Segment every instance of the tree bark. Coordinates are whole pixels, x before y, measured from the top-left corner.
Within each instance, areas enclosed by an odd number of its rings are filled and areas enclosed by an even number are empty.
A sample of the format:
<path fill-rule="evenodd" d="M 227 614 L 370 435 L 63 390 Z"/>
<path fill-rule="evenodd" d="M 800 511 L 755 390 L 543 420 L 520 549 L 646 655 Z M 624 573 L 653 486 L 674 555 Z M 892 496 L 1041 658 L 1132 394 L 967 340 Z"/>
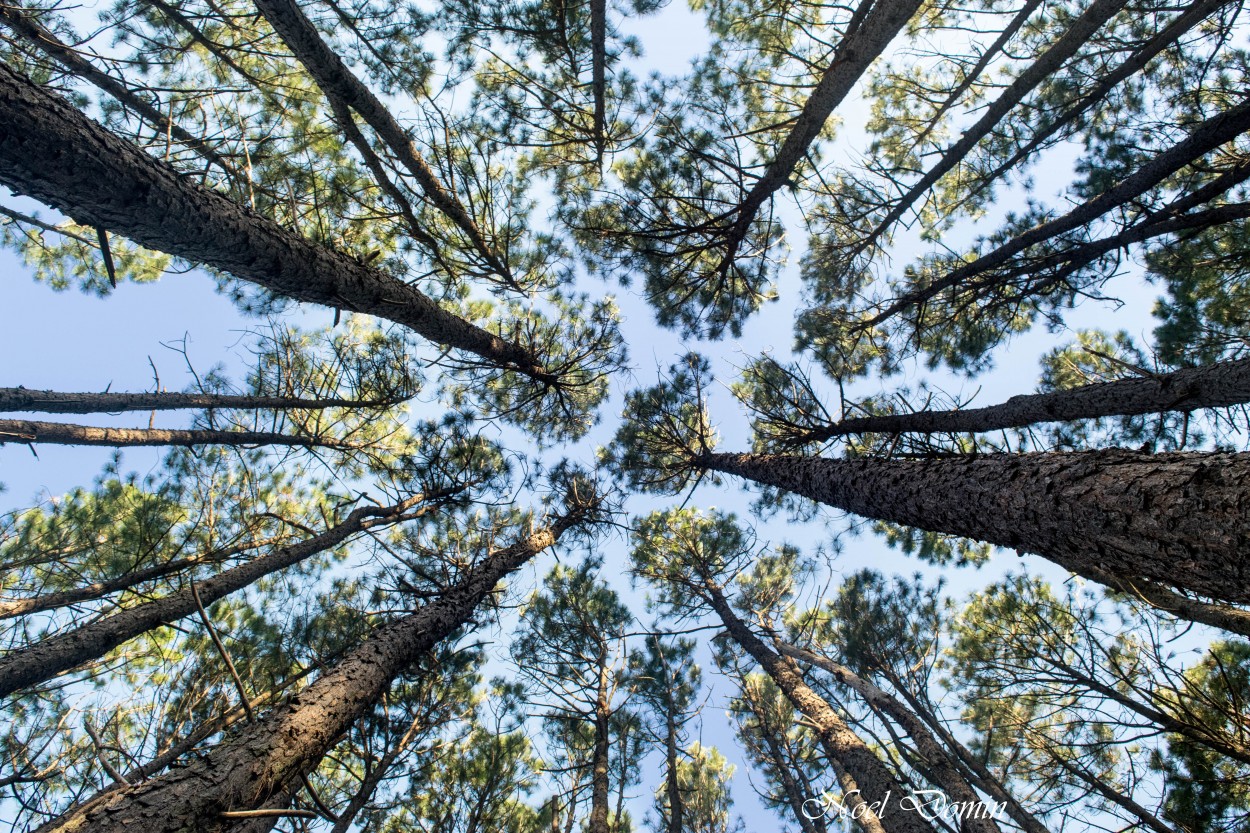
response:
<path fill-rule="evenodd" d="M 1038 423 L 1229 407 L 1250 402 L 1250 359 L 1241 359 L 1147 377 L 1131 378 L 1039 394 L 1017 395 L 1000 404 L 978 408 L 859 417 L 811 430 L 796 438 L 796 442 L 819 442 L 849 434 L 874 433 L 926 433 L 941 432 L 972 433 L 1032 425 Z"/>
<path fill-rule="evenodd" d="M 112 649 L 141 634 L 193 614 L 199 609 L 189 587 L 164 597 L 121 611 L 9 653 L 0 658 L 0 697 L 4 697 L 103 656 Z M 196 584 L 202 604 L 206 606 L 264 577 L 338 545 L 360 531 L 402 521 L 423 513 L 428 507 L 413 508 L 429 498 L 419 494 L 390 508 L 365 507 L 356 509 L 342 522 L 320 534 L 228 570 Z"/>
<path fill-rule="evenodd" d="M 903 703 L 846 667 L 808 650 L 780 642 L 777 647 L 781 654 L 819 668 L 829 673 L 839 682 L 849 687 L 871 708 L 887 715 L 901 726 L 913 742 L 934 784 L 943 790 L 950 800 L 966 803 L 971 807 L 984 804 L 957 766 L 953 758 L 914 713 Z M 982 813 L 970 813 L 960 819 L 962 833 L 1001 833 L 1001 829 L 992 818 L 981 818 Z"/>
<path fill-rule="evenodd" d="M 735 209 L 736 219 L 727 236 L 726 265 L 731 263 L 755 216 L 766 201 L 786 183 L 794 169 L 804 157 L 834 111 L 843 101 L 870 66 L 922 4 L 917 0 L 862 0 L 846 33 L 837 46 L 830 62 L 768 167 Z"/>
<path fill-rule="evenodd" d="M 496 553 L 470 571 L 462 582 L 416 612 L 379 629 L 320 678 L 266 718 L 243 731 L 235 740 L 212 750 L 186 766 L 144 784 L 119 791 L 111 801 L 59 819 L 52 829 L 60 832 L 125 833 L 140 829 L 148 833 L 177 833 L 191 829 L 205 833 L 218 833 L 231 825 L 220 813 L 259 807 L 311 769 L 360 715 L 384 694 L 394 677 L 468 620 L 484 598 L 494 590 L 498 582 L 555 543 L 562 533 L 582 520 L 577 510 Z"/>
<path fill-rule="evenodd" d="M 510 368 L 546 384 L 558 381 L 528 349 L 502 339 L 449 312 L 415 288 L 348 255 L 314 243 L 202 186 L 93 122 L 59 96 L 30 82 L 7 66 L 0 66 L 0 182 L 17 192 L 53 206 L 81 223 L 119 233 L 144 246 L 221 270 L 291 299 L 370 314 L 401 324 L 433 342 L 474 353 L 501 368 Z"/>
<path fill-rule="evenodd" d="M 1121 580 L 1105 574 L 1096 580 L 1112 589 L 1142 601 L 1176 618 L 1199 623 L 1250 637 L 1250 611 L 1218 604 L 1207 603 L 1179 594 L 1157 583 L 1144 580 Z"/>
<path fill-rule="evenodd" d="M 590 26 L 592 53 L 593 136 L 597 162 L 602 165 L 606 144 L 606 4 L 606 0 L 590 0 Z"/>
<path fill-rule="evenodd" d="M 804 802 L 817 797 L 801 787 L 790 767 L 790 762 L 775 734 L 780 730 L 767 720 L 765 711 L 748 689 L 744 682 L 741 689 L 743 700 L 748 703 L 759 724 L 761 737 L 767 747 L 786 799 L 802 832 L 807 833 L 828 833 L 824 815 L 811 818 L 804 811 Z"/>
<path fill-rule="evenodd" d="M 907 460 L 867 459 L 841 460 L 780 455 L 706 454 L 691 461 L 697 468 L 721 472 L 782 489 L 857 515 L 964 537 L 1039 555 L 1091 580 L 1109 574 L 1120 580 L 1144 579 L 1182 588 L 1215 599 L 1246 604 L 1250 596 L 1250 453 L 1147 453 L 1112 449 L 1086 452 L 976 455 Z"/>
<path fill-rule="evenodd" d="M 665 784 L 669 805 L 669 814 L 667 827 L 668 833 L 683 833 L 683 817 L 684 801 L 680 786 L 678 764 L 678 730 L 672 693 L 671 684 L 667 692 L 667 707 L 665 715 L 665 761 L 666 765 Z"/>
<path fill-rule="evenodd" d="M 1201 0 L 1192 4 L 1161 31 L 1114 69 L 1104 75 L 1075 102 L 1043 127 L 1010 157 L 984 178 L 985 183 L 994 182 L 1041 147 L 1062 128 L 1070 124 L 1108 94 L 1114 87 L 1143 69 L 1154 58 L 1183 35 L 1224 7 L 1233 5 L 1233 0 Z"/>
<path fill-rule="evenodd" d="M 609 810 L 609 759 L 610 743 L 609 728 L 611 713 L 608 688 L 609 683 L 607 657 L 600 657 L 599 681 L 594 714 L 594 742 L 591 765 L 591 810 L 587 826 L 588 833 L 610 833 L 608 814 Z"/>
<path fill-rule="evenodd" d="M 236 446 L 288 446 L 349 450 L 358 446 L 338 439 L 265 432 L 201 429 L 145 429 L 100 427 L 38 421 L 0 419 L 0 444 L 9 443 L 72 445 L 118 447 L 175 445 L 180 446 L 213 445 Z"/>
<path fill-rule="evenodd" d="M 353 408 L 380 408 L 399 404 L 407 399 L 357 400 L 331 398 L 310 398 L 258 395 L 234 395 L 181 392 L 107 393 L 65 392 L 17 388 L 0 388 L 0 412 L 34 412 L 68 414 L 114 413 L 137 411 L 192 409 L 282 410 L 289 409 L 315 410 L 338 407 Z"/>
<path fill-rule="evenodd" d="M 880 817 L 866 807 L 860 810 L 862 814 L 856 819 L 865 833 L 934 833 L 934 829 L 918 813 L 902 811 L 897 804 L 908 793 L 868 746 L 841 720 L 828 703 L 806 684 L 798 667 L 793 661 L 774 652 L 744 624 L 733 611 L 720 589 L 706 581 L 700 591 L 720 618 L 729 636 L 749 654 L 773 680 L 790 701 L 811 722 L 827 754 L 844 768 L 858 790 L 862 803 L 883 808 Z M 846 805 L 852 807 L 860 803 L 849 790 Z"/>

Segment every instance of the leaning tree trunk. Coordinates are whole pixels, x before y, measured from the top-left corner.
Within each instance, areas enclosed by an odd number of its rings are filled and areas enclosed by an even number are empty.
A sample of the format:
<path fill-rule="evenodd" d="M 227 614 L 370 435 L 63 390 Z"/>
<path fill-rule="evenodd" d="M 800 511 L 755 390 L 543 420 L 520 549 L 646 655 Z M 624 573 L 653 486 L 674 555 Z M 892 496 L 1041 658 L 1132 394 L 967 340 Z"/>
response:
<path fill-rule="evenodd" d="M 354 258 L 312 242 L 200 185 L 94 122 L 60 96 L 37 85 L 5 65 L 0 65 L 0 183 L 60 210 L 78 222 L 118 233 L 147 247 L 227 272 L 287 298 L 373 315 L 401 324 L 433 342 L 477 354 L 500 368 L 510 368 L 545 383 L 557 382 L 531 351 L 492 334 L 446 310 L 416 288 Z"/>
<path fill-rule="evenodd" d="M 721 619 L 729 636 L 750 655 L 773 680 L 789 700 L 810 722 L 828 756 L 842 766 L 855 786 L 844 794 L 844 804 L 851 809 L 864 833 L 936 833 L 919 813 L 901 811 L 897 804 L 908 792 L 876 755 L 836 713 L 824 699 L 808 686 L 794 661 L 773 651 L 739 619 L 718 587 L 709 584 L 699 590 Z M 881 810 L 881 817 L 877 816 L 871 805 Z"/>
<path fill-rule="evenodd" d="M 903 703 L 870 681 L 859 676 L 851 669 L 808 650 L 783 643 L 777 646 L 781 654 L 827 671 L 834 679 L 850 688 L 875 712 L 887 715 L 902 727 L 912 741 L 926 771 L 935 785 L 943 790 L 948 799 L 964 804 L 972 811 L 960 820 L 962 833 L 1002 833 L 994 819 L 970 808 L 986 806 L 956 764 L 957 758 L 938 741 L 919 718 Z"/>
<path fill-rule="evenodd" d="M 42 682 L 82 664 L 102 657 L 114 648 L 137 636 L 195 613 L 200 605 L 207 606 L 229 594 L 248 586 L 263 577 L 339 545 L 356 533 L 382 525 L 388 525 L 415 516 L 409 510 L 430 497 L 421 495 L 391 507 L 365 507 L 354 510 L 343 522 L 317 535 L 225 571 L 172 594 L 113 614 L 9 653 L 0 658 L 0 698 Z M 416 513 L 427 511 L 423 506 Z M 200 597 L 197 605 L 195 590 Z"/>
<path fill-rule="evenodd" d="M 768 719 L 765 707 L 757 701 L 754 693 L 749 691 L 745 678 L 741 684 L 742 697 L 758 722 L 760 738 L 766 746 L 785 798 L 802 833 L 827 833 L 827 825 L 823 814 L 811 819 L 804 811 L 804 803 L 814 797 L 814 793 L 800 785 L 795 770 L 791 770 L 791 759 L 786 753 L 778 739 L 778 727 L 773 726 Z"/>
<path fill-rule="evenodd" d="M 1250 402 L 1250 358 L 1193 368 L 1187 368 L 1165 374 L 1092 384 L 1046 393 L 1015 396 L 1000 404 L 978 408 L 858 417 L 814 429 L 795 439 L 803 441 L 822 441 L 849 434 L 878 433 L 982 432 L 1030 425 L 1039 423 L 1228 407 Z"/>
<path fill-rule="evenodd" d="M 320 678 L 272 714 L 186 766 L 144 784 L 120 790 L 112 800 L 62 818 L 50 829 L 64 833 L 87 831 L 94 833 L 177 833 L 188 830 L 210 833 L 229 829 L 233 821 L 222 814 L 263 808 L 274 796 L 280 796 L 313 768 L 349 727 L 385 693 L 395 676 L 464 624 L 502 579 L 554 544 L 563 532 L 581 521 L 578 510 L 494 554 L 436 600 L 412 614 L 379 629 Z"/>
<path fill-rule="evenodd" d="M 1042 556 L 1067 569 L 1096 581 L 1108 574 L 1122 581 L 1141 578 L 1239 604 L 1250 599 L 1250 453 L 1149 453 L 1112 449 L 1085 452 L 975 455 L 904 460 L 853 459 L 709 453 L 692 461 L 698 468 L 722 472 L 792 492 L 857 515 L 969 538 Z"/>

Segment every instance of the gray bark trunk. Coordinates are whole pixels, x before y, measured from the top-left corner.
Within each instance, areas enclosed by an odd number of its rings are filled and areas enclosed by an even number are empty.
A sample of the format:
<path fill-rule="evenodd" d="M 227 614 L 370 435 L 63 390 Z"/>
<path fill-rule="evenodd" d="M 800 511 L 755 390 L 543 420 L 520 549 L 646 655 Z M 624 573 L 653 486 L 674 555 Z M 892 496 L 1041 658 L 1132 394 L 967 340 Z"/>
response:
<path fill-rule="evenodd" d="M 401 324 L 433 342 L 473 353 L 500 367 L 514 369 L 544 383 L 557 382 L 530 351 L 506 341 L 449 312 L 415 288 L 348 255 L 320 246 L 194 182 L 93 122 L 59 96 L 30 82 L 7 66 L 0 66 L 0 182 L 17 192 L 53 206 L 79 222 L 121 234 L 145 246 L 221 270 L 291 299 L 370 314 Z"/>
<path fill-rule="evenodd" d="M 817 667 L 829 673 L 839 682 L 849 687 L 874 710 L 885 714 L 898 723 L 911 739 L 934 784 L 943 790 L 948 798 L 957 802 L 966 802 L 970 808 L 982 803 L 980 797 L 964 777 L 952 758 L 919 718 L 904 704 L 882 689 L 855 674 L 852 670 L 810 651 L 783 643 L 777 646 L 781 654 Z M 971 813 L 961 819 L 960 829 L 965 833 L 1001 833 L 1001 829 L 992 818 L 980 818 L 981 813 Z"/>
<path fill-rule="evenodd" d="M 198 609 L 190 587 L 164 597 L 121 611 L 9 653 L 0 658 L 0 698 L 39 683 L 87 662 L 101 657 L 114 648 L 143 633 L 193 614 Z M 426 498 L 418 496 L 395 506 L 383 508 L 367 507 L 356 509 L 341 523 L 320 534 L 228 570 L 196 584 L 201 601 L 205 607 L 271 573 L 291 566 L 318 553 L 333 548 L 360 531 L 414 517 L 412 507 Z"/>
<path fill-rule="evenodd" d="M 907 793 L 873 751 L 841 720 L 828 703 L 806 684 L 798 667 L 793 661 L 776 653 L 746 627 L 733 611 L 719 588 L 707 586 L 706 598 L 720 618 L 730 637 L 755 659 L 791 702 L 813 725 L 826 753 L 843 767 L 865 803 L 885 807 L 879 819 L 872 811 L 866 811 L 857 819 L 865 833 L 936 833 L 919 813 L 901 811 L 897 804 Z M 846 800 L 847 807 L 857 804 L 853 798 Z"/>
<path fill-rule="evenodd" d="M 296 397 L 257 395 L 234 395 L 170 392 L 112 393 L 63 392 L 17 388 L 0 388 L 0 412 L 34 412 L 68 414 L 114 413 L 137 411 L 192 409 L 231 409 L 242 410 L 281 409 L 372 408 L 392 406 L 406 400 L 399 398 L 380 400 L 355 400 L 331 398 L 304 399 Z"/>
<path fill-rule="evenodd" d="M 665 788 L 667 792 L 669 804 L 668 833 L 682 833 L 684 801 L 680 787 L 678 764 L 678 733 L 671 688 L 669 688 L 666 715 L 665 753 L 666 759 L 666 773 Z"/>
<path fill-rule="evenodd" d="M 1018 395 L 994 406 L 944 411 L 932 411 L 852 418 L 808 432 L 797 439 L 803 441 L 822 441 L 849 434 L 874 433 L 926 433 L 941 432 L 972 433 L 1026 426 L 1039 423 L 1228 407 L 1250 402 L 1250 359 L 1242 359 L 1148 377 L 1132 378 L 1039 394 Z"/>
<path fill-rule="evenodd" d="M 1207 597 L 1241 603 L 1250 599 L 1250 453 L 1147 453 L 1110 449 L 1088 452 L 961 456 L 908 460 L 867 459 L 849 460 L 769 455 L 707 454 L 692 461 L 696 466 L 774 486 L 857 515 L 964 537 L 1039 555 L 1095 581 L 1108 574 L 1123 580 L 1141 578 L 1190 590 Z"/>
<path fill-rule="evenodd" d="M 202 429 L 147 429 L 100 427 L 40 421 L 0 419 L 0 445 L 7 443 L 100 446 L 110 447 L 223 445 L 228 446 L 286 446 L 348 450 L 358 446 L 337 439 L 266 432 Z"/>
<path fill-rule="evenodd" d="M 216 833 L 230 827 L 220 813 L 260 807 L 312 769 L 360 715 L 383 695 L 394 677 L 432 647 L 465 623 L 498 582 L 553 544 L 563 532 L 579 521 L 571 514 L 496 553 L 470 571 L 465 580 L 413 614 L 376 630 L 364 643 L 282 707 L 241 733 L 234 741 L 214 749 L 188 765 L 141 785 L 120 790 L 111 801 L 60 819 L 52 829 L 66 833 L 89 830 L 93 833 L 176 833 L 192 829 L 206 833 Z"/>

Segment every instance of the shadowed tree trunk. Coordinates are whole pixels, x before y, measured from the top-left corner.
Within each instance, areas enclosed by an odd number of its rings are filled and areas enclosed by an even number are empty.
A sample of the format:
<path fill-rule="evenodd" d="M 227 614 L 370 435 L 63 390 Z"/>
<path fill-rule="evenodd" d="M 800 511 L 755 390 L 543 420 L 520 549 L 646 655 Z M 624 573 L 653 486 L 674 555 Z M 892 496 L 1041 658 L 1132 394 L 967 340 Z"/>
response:
<path fill-rule="evenodd" d="M 4 655 L 0 660 L 0 698 L 51 678 L 56 675 L 103 656 L 110 650 L 141 634 L 193 614 L 198 608 L 192 588 L 188 587 L 162 598 L 126 609 Z M 204 607 L 266 576 L 340 544 L 358 532 L 407 520 L 428 512 L 431 504 L 417 505 L 431 500 L 431 496 L 419 495 L 391 507 L 364 507 L 354 510 L 347 519 L 322 533 L 198 582 L 195 586 Z"/>
<path fill-rule="evenodd" d="M 697 468 L 725 473 L 792 492 L 857 515 L 969 538 L 1042 556 L 1071 571 L 1097 581 L 1105 574 L 1124 580 L 1141 578 L 1182 588 L 1210 597 L 1244 604 L 1250 597 L 1250 453 L 1145 453 L 1110 449 L 1068 453 L 1000 454 L 904 460 L 872 459 L 844 460 L 813 457 L 708 453 L 691 461 Z"/>
<path fill-rule="evenodd" d="M 1160 584 L 1140 579 L 1126 580 L 1102 573 L 1100 578 L 1090 577 L 1109 587 L 1148 604 L 1177 618 L 1208 625 L 1245 636 L 1250 636 L 1250 611 L 1218 604 L 1208 603 L 1179 594 Z"/>
<path fill-rule="evenodd" d="M 984 806 L 980 798 L 959 769 L 954 760 L 916 715 L 903 703 L 846 667 L 805 649 L 782 643 L 777 646 L 781 654 L 819 668 L 829 673 L 839 682 L 849 687 L 873 710 L 887 715 L 901 726 L 911 739 L 933 783 L 940 788 L 951 801 L 965 803 L 969 807 Z M 983 818 L 979 812 L 970 812 L 968 816 L 961 818 L 961 830 L 965 833 L 1001 833 L 1001 829 L 992 818 Z"/>
<path fill-rule="evenodd" d="M 314 243 L 194 182 L 92 121 L 58 95 L 36 85 L 6 66 L 0 66 L 0 182 L 17 192 L 54 207 L 81 223 L 121 234 L 143 246 L 216 268 L 289 298 L 373 315 L 405 326 L 432 342 L 474 353 L 501 368 L 510 368 L 549 385 L 557 381 L 530 351 L 494 335 L 449 312 L 415 288 L 352 257 Z"/>
<path fill-rule="evenodd" d="M 610 728 L 611 708 L 609 686 L 610 669 L 606 657 L 601 657 L 600 662 L 598 687 L 593 721 L 594 733 L 594 743 L 591 765 L 591 811 L 587 826 L 588 833 L 610 833 L 609 822 L 609 776 Z"/>
<path fill-rule="evenodd" d="M 1015 396 L 1000 404 L 985 407 L 944 411 L 931 411 L 852 418 L 795 436 L 795 442 L 817 442 L 848 434 L 881 433 L 982 432 L 1049 422 L 1228 407 L 1250 402 L 1250 358 L 1194 368 L 1186 368 L 1171 373 L 1099 383 L 1045 393 Z"/>
<path fill-rule="evenodd" d="M 717 585 L 705 578 L 698 591 L 719 616 L 729 636 L 758 663 L 790 701 L 810 722 L 827 754 L 843 768 L 859 793 L 848 792 L 842 801 L 853 812 L 860 806 L 857 820 L 864 833 L 934 833 L 934 829 L 916 812 L 900 812 L 897 804 L 908 792 L 871 750 L 834 711 L 825 700 L 807 685 L 794 661 L 773 651 L 740 620 Z M 885 806 L 880 818 L 866 805 Z M 849 783 L 843 779 L 844 788 Z"/>
<path fill-rule="evenodd" d="M 51 830 L 123 833 L 141 829 L 147 833 L 174 833 L 191 829 L 208 833 L 226 830 L 232 822 L 221 813 L 262 807 L 312 769 L 350 726 L 387 691 L 394 677 L 466 622 L 499 581 L 554 544 L 562 533 L 583 520 L 580 508 L 494 554 L 468 572 L 464 580 L 415 613 L 376 630 L 366 641 L 281 708 L 190 764 L 144 784 L 118 791 L 112 800 L 60 819 Z"/>

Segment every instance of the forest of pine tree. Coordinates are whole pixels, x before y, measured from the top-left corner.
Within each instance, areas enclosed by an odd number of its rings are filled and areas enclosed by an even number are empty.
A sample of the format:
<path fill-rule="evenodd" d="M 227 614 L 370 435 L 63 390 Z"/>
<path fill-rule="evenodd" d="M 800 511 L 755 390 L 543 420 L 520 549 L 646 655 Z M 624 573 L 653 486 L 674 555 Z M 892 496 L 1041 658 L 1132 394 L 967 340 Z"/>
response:
<path fill-rule="evenodd" d="M 1239 0 L 233 0 L 0 0 L 0 332 L 0 598 L 0 833 L 286 833 L 1250 833 L 1250 8 Z M 212 344 L 210 310 L 232 335 L 215 355 L 188 346 Z"/>

